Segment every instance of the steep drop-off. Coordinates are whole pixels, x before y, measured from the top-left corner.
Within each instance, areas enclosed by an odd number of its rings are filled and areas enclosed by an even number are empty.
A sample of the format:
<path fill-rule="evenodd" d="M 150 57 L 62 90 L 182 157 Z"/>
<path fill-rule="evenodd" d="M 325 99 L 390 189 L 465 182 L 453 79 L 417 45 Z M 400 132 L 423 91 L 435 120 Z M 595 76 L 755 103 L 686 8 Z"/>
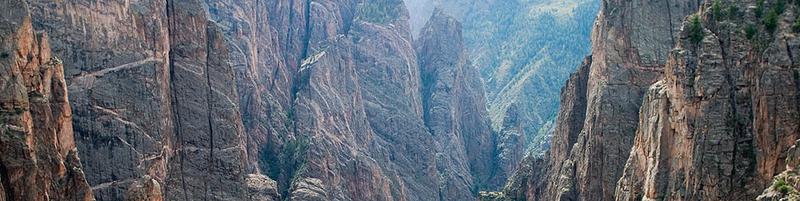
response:
<path fill-rule="evenodd" d="M 549 142 L 554 127 L 559 105 L 559 89 L 584 56 L 590 53 L 590 33 L 599 5 L 599 1 L 535 0 L 515 0 L 507 1 L 485 0 L 405 0 L 412 14 L 410 23 L 417 38 L 426 36 L 420 31 L 428 18 L 436 8 L 454 17 L 463 23 L 463 34 L 468 54 L 484 81 L 487 94 L 487 106 L 493 129 L 498 135 L 499 173 L 496 180 L 501 181 L 513 172 L 522 157 L 529 153 L 541 155 L 551 147 Z"/>
<path fill-rule="evenodd" d="M 67 93 L 62 61 L 51 54 L 47 33 L 34 31 L 31 22 L 31 17 L 27 2 L 5 0 L 0 2 L 0 47 L 0 101 L 0 200 L 42 200 L 94 200 L 92 192 L 84 176 L 74 141 L 71 119 L 72 115 Z"/>
<path fill-rule="evenodd" d="M 753 200 L 766 188 L 774 185 L 771 179 L 786 168 L 784 159 L 800 133 L 798 109 L 798 67 L 793 61 L 798 51 L 796 28 L 798 4 L 787 1 L 670 1 L 665 5 L 646 3 L 605 1 L 595 29 L 592 59 L 587 80 L 574 75 L 565 89 L 551 156 L 544 161 L 532 159 L 524 165 L 530 171 L 518 172 L 506 187 L 504 196 L 509 199 L 550 200 Z M 571 87 L 572 83 L 586 83 L 586 99 L 574 93 L 585 93 Z M 585 119 L 574 119 L 576 109 L 586 109 Z M 573 108 L 574 102 L 583 103 Z"/>
<path fill-rule="evenodd" d="M 131 1 L 29 0 L 31 15 L 28 26 L 49 32 L 53 54 L 62 60 L 65 80 L 61 82 L 69 89 L 73 120 L 58 121 L 74 128 L 75 143 L 86 175 L 86 196 L 103 200 L 473 200 L 476 191 L 492 178 L 495 161 L 495 138 L 489 126 L 480 76 L 467 60 L 458 22 L 444 15 L 435 16 L 430 28 L 431 38 L 424 43 L 413 42 L 408 21 L 408 14 L 401 0 L 362 1 L 352 0 L 285 0 L 281 1 L 211 0 L 171 1 L 137 0 Z M 20 184 L 15 180 L 2 186 Z M 71 164 L 78 168 L 76 159 Z"/>

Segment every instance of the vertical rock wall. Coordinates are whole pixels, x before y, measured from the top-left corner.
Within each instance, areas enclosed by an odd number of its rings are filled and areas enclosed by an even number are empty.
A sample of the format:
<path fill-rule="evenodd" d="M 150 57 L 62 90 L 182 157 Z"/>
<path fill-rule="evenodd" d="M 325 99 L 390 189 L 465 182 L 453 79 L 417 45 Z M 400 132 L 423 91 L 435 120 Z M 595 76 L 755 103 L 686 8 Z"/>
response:
<path fill-rule="evenodd" d="M 36 32 L 31 23 L 32 19 L 27 2 L 21 1 L 10 1 L 0 1 L 0 41 L 0 108 L 0 200 L 94 200 L 92 191 L 87 182 L 79 160 L 73 135 L 72 112 L 69 103 L 63 65 L 60 59 L 52 55 L 47 34 L 43 32 Z"/>

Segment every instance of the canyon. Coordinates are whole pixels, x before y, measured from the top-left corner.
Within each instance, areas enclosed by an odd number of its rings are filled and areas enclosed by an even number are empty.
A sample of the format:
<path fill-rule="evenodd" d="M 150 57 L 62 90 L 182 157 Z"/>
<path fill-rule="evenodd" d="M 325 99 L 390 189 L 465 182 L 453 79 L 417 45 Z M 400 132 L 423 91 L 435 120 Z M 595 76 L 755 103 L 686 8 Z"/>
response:
<path fill-rule="evenodd" d="M 799 5 L 792 1 L 697 1 L 675 0 L 653 3 L 642 1 L 621 1 L 605 0 L 594 28 L 592 55 L 586 59 L 578 72 L 574 73 L 562 91 L 562 105 L 549 157 L 528 157 L 502 192 L 488 195 L 486 200 L 708 200 L 790 200 L 796 184 L 786 185 L 784 177 L 772 178 L 787 169 L 793 169 L 790 149 L 799 135 L 798 91 L 799 69 L 793 60 L 798 50 L 796 32 Z M 774 190 L 783 185 L 784 191 Z"/>
<path fill-rule="evenodd" d="M 0 0 L 0 135 L 0 200 L 409 200 L 800 200 L 798 172 L 800 131 L 800 61 L 800 2 L 784 0 L 581 0 L 577 1 L 413 0 L 60 0 Z"/>

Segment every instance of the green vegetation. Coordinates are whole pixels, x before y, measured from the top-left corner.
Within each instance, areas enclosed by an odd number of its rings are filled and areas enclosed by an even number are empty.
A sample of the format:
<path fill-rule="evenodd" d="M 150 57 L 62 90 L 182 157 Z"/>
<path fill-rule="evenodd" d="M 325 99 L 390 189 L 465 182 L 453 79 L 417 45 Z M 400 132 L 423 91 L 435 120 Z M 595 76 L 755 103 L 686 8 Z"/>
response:
<path fill-rule="evenodd" d="M 763 14 L 764 6 L 764 0 L 758 0 L 756 4 L 756 7 L 754 11 L 756 17 L 761 18 Z"/>
<path fill-rule="evenodd" d="M 752 24 L 748 24 L 745 28 L 745 30 L 746 38 L 751 40 L 754 39 L 756 34 L 757 34 L 758 30 L 755 25 Z"/>
<path fill-rule="evenodd" d="M 798 19 L 795 19 L 794 23 L 792 25 L 792 30 L 795 32 L 800 32 L 800 17 L 796 18 Z"/>
<path fill-rule="evenodd" d="M 784 178 L 778 178 L 773 184 L 773 188 L 783 194 L 787 194 L 793 191 L 794 189 L 794 187 L 793 187 L 786 182 Z"/>
<path fill-rule="evenodd" d="M 399 18 L 403 5 L 401 0 L 378 0 L 374 1 L 367 1 L 358 5 L 358 19 L 373 23 L 384 24 L 391 22 Z"/>
<path fill-rule="evenodd" d="M 723 19 L 724 18 L 726 13 L 723 12 L 722 7 L 722 2 L 721 4 L 720 0 L 714 0 L 711 7 L 712 17 L 713 15 L 714 19 L 718 21 Z"/>
<path fill-rule="evenodd" d="M 774 9 L 772 9 L 766 16 L 764 19 L 764 24 L 765 28 L 768 32 L 773 33 L 776 29 L 778 25 L 778 19 L 780 14 L 778 10 Z"/>
<path fill-rule="evenodd" d="M 776 11 L 778 14 L 782 14 L 785 10 L 786 6 L 785 0 L 777 0 L 775 3 L 774 7 L 773 7 L 772 11 Z"/>
<path fill-rule="evenodd" d="M 267 173 L 269 177 L 274 179 L 278 182 L 279 188 L 279 192 L 284 195 L 288 194 L 289 185 L 299 173 L 303 171 L 306 163 L 306 157 L 309 146 L 309 140 L 307 137 L 299 136 L 292 140 L 287 140 L 281 145 L 277 143 L 268 143 L 260 152 L 259 164 L 263 164 L 260 168 L 262 171 Z"/>
<path fill-rule="evenodd" d="M 699 15 L 693 15 L 690 19 L 690 24 L 688 29 L 689 33 L 688 35 L 690 40 L 693 44 L 698 44 L 702 41 L 705 36 L 701 20 L 700 19 Z"/>
<path fill-rule="evenodd" d="M 734 18 L 739 15 L 739 9 L 738 7 L 734 5 L 730 5 L 727 10 L 727 14 L 730 19 Z"/>

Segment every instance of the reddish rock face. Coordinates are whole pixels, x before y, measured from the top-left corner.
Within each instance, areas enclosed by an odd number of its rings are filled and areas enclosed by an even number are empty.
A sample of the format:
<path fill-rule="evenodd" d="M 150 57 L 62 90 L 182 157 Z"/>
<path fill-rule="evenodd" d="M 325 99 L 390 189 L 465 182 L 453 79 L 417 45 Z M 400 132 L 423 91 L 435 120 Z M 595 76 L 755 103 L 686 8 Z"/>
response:
<path fill-rule="evenodd" d="M 507 194 L 530 199 L 553 200 L 752 200 L 771 183 L 771 178 L 783 170 L 786 151 L 799 136 L 798 67 L 793 63 L 798 42 L 789 24 L 796 18 L 797 4 L 787 3 L 782 6 L 775 2 L 760 5 L 755 1 L 705 1 L 697 17 L 684 18 L 699 2 L 691 1 L 672 1 L 667 5 L 606 1 L 595 28 L 593 59 L 587 85 L 586 116 L 579 132 L 561 128 L 575 127 L 572 103 L 581 97 L 568 94 L 564 97 L 575 97 L 564 102 L 554 139 L 550 166 L 520 176 L 517 180 L 535 181 L 539 178 L 549 182 L 520 187 L 512 185 L 507 186 Z M 671 16 L 672 21 L 659 23 L 655 16 Z M 675 19 L 676 10 L 683 15 Z M 573 91 L 569 83 L 565 91 Z M 549 172 L 541 177 L 541 171 Z M 639 16 L 619 18 L 626 15 Z"/>
<path fill-rule="evenodd" d="M 783 18 L 796 18 L 797 3 L 787 3 L 782 10 L 778 4 L 773 2 L 761 6 L 765 15 L 759 17 L 756 10 L 744 10 L 736 15 L 724 15 L 705 9 L 696 18 L 691 18 L 684 22 L 679 43 L 671 52 L 666 68 L 665 79 L 651 87 L 652 98 L 645 99 L 637 139 L 624 174 L 617 191 L 618 200 L 630 200 L 639 198 L 681 200 L 753 200 L 765 188 L 771 184 L 771 178 L 784 170 L 787 150 L 800 135 L 800 102 L 798 98 L 798 66 L 792 61 L 800 47 L 794 32 Z M 718 1 L 719 7 L 744 7 L 756 5 L 756 1 Z M 759 21 L 768 24 L 771 17 L 776 17 L 776 27 L 771 31 L 768 25 L 758 26 Z M 745 30 L 752 26 L 756 31 L 750 37 Z M 709 2 L 704 8 L 713 8 Z"/>
<path fill-rule="evenodd" d="M 528 175 L 542 175 L 547 178 L 532 179 L 549 181 L 533 187 L 533 197 L 528 193 L 519 193 L 524 189 L 511 189 L 515 195 L 528 195 L 529 199 L 554 200 L 586 199 L 595 200 L 613 200 L 616 183 L 622 172 L 636 132 L 640 105 L 645 89 L 659 78 L 666 62 L 668 50 L 672 47 L 683 18 L 698 8 L 698 2 L 690 1 L 668 1 L 653 3 L 622 1 L 604 1 L 594 29 L 592 55 L 580 72 L 574 75 L 562 93 L 562 106 L 551 146 L 553 149 L 549 157 L 550 161 L 548 167 L 539 169 L 547 174 L 532 173 Z M 527 178 L 523 173 L 516 178 Z"/>
<path fill-rule="evenodd" d="M 94 200 L 92 192 L 86 181 L 75 146 L 71 121 L 72 115 L 68 98 L 62 61 L 51 54 L 47 34 L 34 31 L 31 22 L 31 17 L 27 3 L 23 1 L 1 1 L 0 6 L 0 50 L 0 100 L 0 200 Z"/>

